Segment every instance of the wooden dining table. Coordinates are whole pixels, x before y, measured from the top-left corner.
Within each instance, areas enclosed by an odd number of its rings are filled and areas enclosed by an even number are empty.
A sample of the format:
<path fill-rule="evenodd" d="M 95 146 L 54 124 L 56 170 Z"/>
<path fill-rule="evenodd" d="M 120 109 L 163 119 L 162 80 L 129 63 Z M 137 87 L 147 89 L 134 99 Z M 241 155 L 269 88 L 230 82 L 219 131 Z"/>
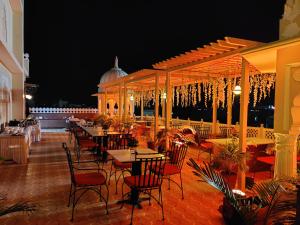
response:
<path fill-rule="evenodd" d="M 132 150 L 131 149 L 119 150 L 108 150 L 107 152 L 115 159 L 123 163 L 132 163 L 132 168 L 131 175 L 140 175 L 141 173 L 141 164 L 140 160 L 136 160 L 136 155 L 141 154 L 143 154 L 143 158 L 147 157 L 147 153 L 149 158 L 153 157 L 154 152 L 158 154 L 156 156 L 164 157 L 164 155 L 157 152 L 149 148 L 137 148 Z M 150 198 L 139 198 L 139 194 L 137 190 L 133 189 L 131 189 L 130 199 L 123 200 L 117 202 L 120 203 L 134 204 L 141 208 L 141 205 L 138 203 L 143 200 L 147 200 Z"/>

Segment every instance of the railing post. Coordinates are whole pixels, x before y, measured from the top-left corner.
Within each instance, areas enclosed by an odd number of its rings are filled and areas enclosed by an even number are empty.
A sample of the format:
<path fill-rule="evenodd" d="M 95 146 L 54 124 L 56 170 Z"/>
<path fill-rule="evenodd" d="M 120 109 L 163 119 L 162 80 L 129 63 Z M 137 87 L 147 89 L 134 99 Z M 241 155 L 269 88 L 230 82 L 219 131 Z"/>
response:
<path fill-rule="evenodd" d="M 201 118 L 200 122 L 200 126 L 203 127 L 203 118 Z"/>
<path fill-rule="evenodd" d="M 237 132 L 239 132 L 239 122 L 236 122 L 235 126 L 234 127 Z"/>
<path fill-rule="evenodd" d="M 216 125 L 216 134 L 219 134 L 220 132 L 220 125 L 219 120 L 217 120 Z"/>
<path fill-rule="evenodd" d="M 188 126 L 190 126 L 190 118 L 188 118 L 187 122 L 188 120 Z"/>
<path fill-rule="evenodd" d="M 260 138 L 264 138 L 265 137 L 265 133 L 264 130 L 265 132 L 264 128 L 264 124 L 260 124 L 260 126 L 258 136 Z"/>

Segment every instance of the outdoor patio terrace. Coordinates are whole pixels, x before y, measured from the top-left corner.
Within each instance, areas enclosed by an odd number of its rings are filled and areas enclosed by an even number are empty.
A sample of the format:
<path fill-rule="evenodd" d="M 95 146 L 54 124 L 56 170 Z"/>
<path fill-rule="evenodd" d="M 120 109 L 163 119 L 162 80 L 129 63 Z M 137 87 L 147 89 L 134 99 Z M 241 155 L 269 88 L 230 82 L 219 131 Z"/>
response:
<path fill-rule="evenodd" d="M 5 164 L 0 165 L 0 193 L 7 193 L 7 200 L 4 204 L 9 204 L 23 200 L 32 202 L 37 204 L 37 210 L 29 215 L 21 213 L 10 214 L 0 218 L 0 224 L 10 225 L 27 224 L 110 224 L 130 224 L 131 206 L 126 205 L 121 209 L 116 202 L 121 199 L 121 186 L 119 186 L 119 195 L 114 193 L 116 183 L 112 182 L 109 187 L 110 192 L 109 199 L 109 214 L 105 215 L 105 207 L 103 202 L 99 203 L 98 196 L 92 192 L 85 194 L 76 208 L 74 222 L 70 222 L 71 214 L 71 208 L 67 208 L 68 197 L 70 185 L 70 176 L 65 153 L 61 146 L 63 142 L 67 142 L 67 133 L 43 133 L 42 142 L 32 144 L 32 147 L 28 165 L 12 164 L 9 165 Z M 167 183 L 163 184 L 163 199 L 165 214 L 165 220 L 161 221 L 161 211 L 157 204 L 153 201 L 150 207 L 146 201 L 142 203 L 143 209 L 135 209 L 133 224 L 191 224 L 220 225 L 224 224 L 221 213 L 217 210 L 222 202 L 223 195 L 205 183 L 197 181 L 199 179 L 194 176 L 190 167 L 185 163 L 183 167 L 184 200 L 181 199 L 180 190 L 171 184 L 171 190 L 168 190 Z M 186 160 L 192 158 L 196 159 L 198 153 L 196 149 L 190 147 Z M 255 178 L 258 179 L 268 177 L 269 173 L 258 173 Z M 109 169 L 111 164 L 107 164 L 104 168 Z M 205 154 L 200 155 L 205 158 Z"/>

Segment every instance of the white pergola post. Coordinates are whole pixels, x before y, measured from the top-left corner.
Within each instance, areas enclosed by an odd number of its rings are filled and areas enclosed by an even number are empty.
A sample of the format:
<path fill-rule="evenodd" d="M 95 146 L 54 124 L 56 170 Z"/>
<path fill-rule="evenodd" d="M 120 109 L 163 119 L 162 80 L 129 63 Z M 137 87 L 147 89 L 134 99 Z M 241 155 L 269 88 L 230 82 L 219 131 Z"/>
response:
<path fill-rule="evenodd" d="M 119 96 L 118 109 L 119 121 L 121 121 L 122 113 L 122 88 L 120 84 L 119 86 Z"/>
<path fill-rule="evenodd" d="M 104 114 L 107 114 L 107 91 L 105 88 L 104 102 Z"/>
<path fill-rule="evenodd" d="M 133 95 L 132 93 L 133 99 L 132 101 L 130 98 L 130 116 L 133 117 L 134 113 L 135 99 L 134 93 Z"/>
<path fill-rule="evenodd" d="M 159 90 L 159 77 L 157 73 L 155 76 L 155 107 L 154 128 L 154 139 L 156 139 L 156 135 L 158 131 L 158 114 L 159 98 L 158 94 Z"/>
<path fill-rule="evenodd" d="M 212 133 L 215 134 L 217 133 L 217 97 L 216 99 L 217 93 L 216 82 L 214 79 L 213 84 L 213 105 L 212 103 L 213 111 L 212 126 Z"/>
<path fill-rule="evenodd" d="M 127 89 L 125 83 L 124 84 L 124 95 L 123 99 L 124 103 L 124 107 L 123 111 L 124 110 L 123 120 L 125 123 L 127 118 L 128 112 L 128 103 L 127 96 L 128 98 L 127 94 L 128 96 Z"/>
<path fill-rule="evenodd" d="M 171 78 L 171 75 L 168 71 L 166 74 L 166 101 L 165 99 L 166 105 L 166 109 L 165 122 L 165 126 L 166 130 L 168 130 L 170 129 L 170 125 L 172 110 L 172 91 L 170 82 Z"/>
<path fill-rule="evenodd" d="M 141 95 L 141 120 L 143 120 L 144 114 L 144 94 L 142 90 Z"/>
<path fill-rule="evenodd" d="M 165 111 L 166 113 L 166 104 L 165 103 L 166 99 L 163 98 L 163 95 L 161 95 L 161 99 L 162 113 L 162 118 L 165 118 L 166 115 Z"/>
<path fill-rule="evenodd" d="M 101 114 L 102 110 L 102 103 L 101 96 L 102 95 L 98 94 L 98 114 Z"/>
<path fill-rule="evenodd" d="M 231 126 L 232 124 L 232 81 L 233 80 L 229 79 L 227 89 L 227 126 Z"/>
<path fill-rule="evenodd" d="M 249 80 L 249 64 L 243 57 L 242 61 L 242 65 L 241 84 L 241 88 L 242 90 L 240 98 L 240 119 L 239 140 L 239 147 L 242 151 L 242 152 L 246 153 L 247 141 L 246 143 L 247 133 L 247 126 L 248 112 L 249 92 L 250 85 Z M 239 169 L 237 179 L 237 188 L 245 192 L 245 171 L 240 171 Z M 246 159 L 244 159 L 244 164 L 246 164 Z"/>

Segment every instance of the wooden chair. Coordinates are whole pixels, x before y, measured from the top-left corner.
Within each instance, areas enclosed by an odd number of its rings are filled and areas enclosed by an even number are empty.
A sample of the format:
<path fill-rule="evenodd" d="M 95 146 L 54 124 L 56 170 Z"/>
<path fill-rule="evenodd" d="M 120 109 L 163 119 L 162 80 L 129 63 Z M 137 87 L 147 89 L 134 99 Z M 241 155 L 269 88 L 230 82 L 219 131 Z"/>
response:
<path fill-rule="evenodd" d="M 124 195 L 123 190 L 124 183 L 137 193 L 146 193 L 149 197 L 154 199 L 162 209 L 162 219 L 164 220 L 163 202 L 162 197 L 162 174 L 164 171 L 165 162 L 165 158 L 160 154 L 154 153 L 156 154 L 135 154 L 135 163 L 141 164 L 141 173 L 134 175 L 125 177 L 123 186 L 122 187 L 122 197 L 124 203 L 124 196 L 128 194 L 128 193 Z M 130 224 L 132 224 L 134 208 L 138 203 L 138 199 L 132 199 L 132 203 L 131 220 Z M 154 190 L 158 190 L 158 198 L 155 197 L 152 192 Z M 121 207 L 122 209 L 123 205 L 122 203 Z M 150 199 L 149 202 L 150 205 Z"/>
<path fill-rule="evenodd" d="M 107 177 L 106 171 L 98 167 L 96 168 L 76 168 L 73 164 L 76 162 L 73 162 L 71 154 L 69 149 L 65 143 L 63 143 L 63 147 L 66 153 L 69 169 L 70 170 L 71 184 L 69 195 L 69 199 L 68 206 L 69 207 L 72 200 L 72 214 L 71 221 L 73 221 L 74 215 L 74 210 L 78 202 L 83 195 L 88 191 L 94 191 L 99 195 L 100 201 L 103 200 L 106 206 L 106 212 L 108 215 L 108 205 L 109 191 L 106 183 Z M 107 193 L 106 199 L 102 194 L 101 188 L 102 186 L 106 187 Z M 92 163 L 95 161 L 81 161 L 81 164 L 86 163 Z M 75 197 L 78 192 L 81 192 L 79 196 Z M 74 171 L 81 171 L 79 173 Z M 85 174 L 81 172 L 86 171 Z"/>

